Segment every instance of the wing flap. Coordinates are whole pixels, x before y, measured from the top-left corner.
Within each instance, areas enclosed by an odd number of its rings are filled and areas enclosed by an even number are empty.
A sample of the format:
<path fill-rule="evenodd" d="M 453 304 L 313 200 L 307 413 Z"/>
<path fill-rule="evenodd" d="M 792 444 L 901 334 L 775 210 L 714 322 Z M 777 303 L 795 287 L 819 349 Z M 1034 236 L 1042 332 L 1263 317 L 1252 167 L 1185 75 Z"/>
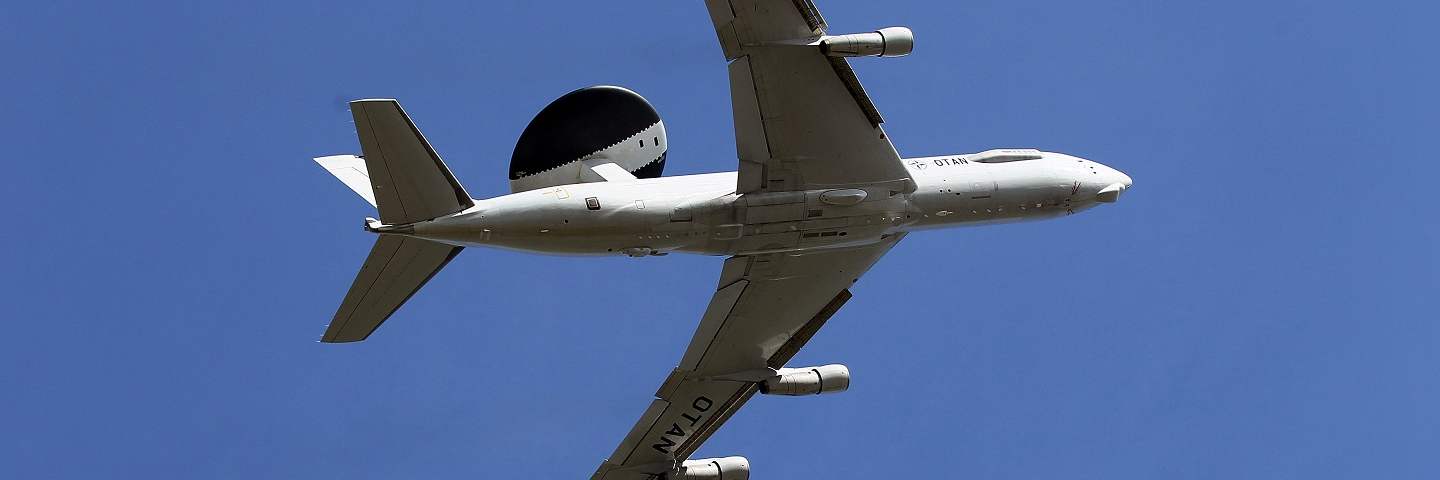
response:
<path fill-rule="evenodd" d="M 616 465 L 624 465 L 632 452 L 636 451 L 643 439 L 669 407 L 669 402 L 665 400 L 656 398 L 647 409 L 638 422 L 626 436 L 607 462 Z M 631 471 L 638 471 L 632 467 Z"/>
<path fill-rule="evenodd" d="M 680 363 L 679 368 L 684 371 L 694 371 L 698 366 L 700 360 L 712 345 L 714 339 L 739 300 L 749 282 L 745 280 L 740 280 L 716 292 L 705 312 L 690 344 Z"/>

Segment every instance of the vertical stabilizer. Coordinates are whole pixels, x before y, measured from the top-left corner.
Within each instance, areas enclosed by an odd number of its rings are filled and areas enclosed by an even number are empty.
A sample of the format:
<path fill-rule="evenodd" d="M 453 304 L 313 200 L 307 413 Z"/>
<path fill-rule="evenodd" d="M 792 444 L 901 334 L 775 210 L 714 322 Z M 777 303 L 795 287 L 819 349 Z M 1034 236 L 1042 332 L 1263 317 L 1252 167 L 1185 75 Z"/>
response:
<path fill-rule="evenodd" d="M 401 225 L 428 220 L 462 211 L 475 203 L 394 99 L 353 100 L 350 104 L 364 157 L 346 155 L 316 158 L 316 161 L 377 207 L 381 224 Z M 321 340 L 333 343 L 363 341 L 464 248 L 422 239 L 381 233 Z"/>
<path fill-rule="evenodd" d="M 388 99 L 353 100 L 350 105 L 381 222 L 394 225 L 427 220 L 461 211 L 474 205 L 473 201 L 396 101 Z"/>

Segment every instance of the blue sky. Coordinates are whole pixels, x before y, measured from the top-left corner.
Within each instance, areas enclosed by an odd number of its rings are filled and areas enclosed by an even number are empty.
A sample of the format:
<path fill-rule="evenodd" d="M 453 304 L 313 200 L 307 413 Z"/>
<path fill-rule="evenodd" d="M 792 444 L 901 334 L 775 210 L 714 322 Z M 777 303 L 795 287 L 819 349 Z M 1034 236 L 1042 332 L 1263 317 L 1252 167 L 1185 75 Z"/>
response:
<path fill-rule="evenodd" d="M 617 84 L 639 91 L 659 109 L 670 134 L 668 175 L 732 170 L 735 162 L 725 65 L 701 2 L 424 2 L 402 7 L 383 2 L 114 3 L 20 2 L 0 7 L 1 203 L 6 229 L 1 251 L 0 476 L 7 478 L 587 478 L 627 432 L 682 352 L 714 287 L 721 259 L 678 255 L 647 259 L 547 257 L 468 249 L 368 341 L 347 346 L 315 343 L 374 239 L 359 228 L 372 209 L 308 158 L 359 151 L 344 101 L 367 97 L 397 97 L 473 196 L 503 195 L 508 157 L 524 124 L 550 100 L 584 85 Z M 853 61 L 902 156 L 925 156 L 1025 146 L 1073 154 L 1116 166 L 1137 182 L 1118 204 L 1048 222 L 920 233 L 907 238 L 854 288 L 855 297 L 792 363 L 847 363 L 856 377 L 849 392 L 821 397 L 755 399 L 704 446 L 700 456 L 747 455 L 758 479 L 923 476 L 947 478 L 1433 478 L 1440 474 L 1440 338 L 1435 184 L 1440 146 L 1440 4 L 1429 2 L 850 1 L 816 1 L 836 33 L 909 25 L 918 41 L 911 57 Z"/>

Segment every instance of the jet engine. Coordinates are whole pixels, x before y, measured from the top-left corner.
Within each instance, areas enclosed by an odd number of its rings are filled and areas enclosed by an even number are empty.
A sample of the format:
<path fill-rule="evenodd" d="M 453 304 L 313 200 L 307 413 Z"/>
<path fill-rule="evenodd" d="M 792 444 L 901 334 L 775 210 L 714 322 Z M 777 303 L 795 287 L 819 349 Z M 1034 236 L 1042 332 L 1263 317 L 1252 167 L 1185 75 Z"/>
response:
<path fill-rule="evenodd" d="M 739 456 L 730 457 L 690 460 L 683 462 L 681 467 L 675 472 L 666 476 L 668 480 L 749 480 L 750 467 L 747 459 Z"/>
<path fill-rule="evenodd" d="M 784 368 L 777 370 L 776 376 L 763 381 L 759 384 L 759 390 L 761 394 L 795 396 L 842 392 L 849 388 L 850 378 L 848 369 L 845 365 L 833 364 L 817 367 L 795 368 Z"/>
<path fill-rule="evenodd" d="M 823 38 L 819 44 L 822 53 L 827 56 L 836 57 L 862 57 L 869 56 L 892 57 L 905 56 L 913 51 L 914 39 L 910 29 L 903 27 L 888 27 L 872 33 L 842 35 Z"/>

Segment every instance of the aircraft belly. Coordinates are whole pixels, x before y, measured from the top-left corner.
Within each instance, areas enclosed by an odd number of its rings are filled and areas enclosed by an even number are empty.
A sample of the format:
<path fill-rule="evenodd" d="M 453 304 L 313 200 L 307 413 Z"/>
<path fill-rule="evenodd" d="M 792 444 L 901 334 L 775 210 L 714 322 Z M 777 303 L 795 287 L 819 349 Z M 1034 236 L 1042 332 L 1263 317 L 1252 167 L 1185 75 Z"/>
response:
<path fill-rule="evenodd" d="M 460 214 L 415 224 L 415 236 L 464 246 L 487 246 L 528 252 L 567 255 L 653 255 L 677 252 L 712 255 L 733 255 L 785 251 L 806 251 L 869 245 L 901 230 L 920 217 L 921 210 L 910 204 L 906 196 L 880 187 L 873 192 L 847 191 L 850 198 L 870 198 L 853 204 L 826 199 L 827 190 L 762 193 L 739 195 L 719 190 L 681 195 L 673 188 L 663 192 L 593 183 L 532 190 L 485 201 Z"/>
<path fill-rule="evenodd" d="M 919 187 L 910 200 L 921 213 L 921 218 L 909 230 L 983 225 L 1004 222 L 1040 220 L 1067 215 L 1084 207 L 1071 199 L 1072 184 L 1067 171 L 1057 162 L 1042 160 L 996 164 L 963 164 L 942 159 L 934 163 L 924 163 L 928 169 L 917 170 L 916 180 Z"/>

